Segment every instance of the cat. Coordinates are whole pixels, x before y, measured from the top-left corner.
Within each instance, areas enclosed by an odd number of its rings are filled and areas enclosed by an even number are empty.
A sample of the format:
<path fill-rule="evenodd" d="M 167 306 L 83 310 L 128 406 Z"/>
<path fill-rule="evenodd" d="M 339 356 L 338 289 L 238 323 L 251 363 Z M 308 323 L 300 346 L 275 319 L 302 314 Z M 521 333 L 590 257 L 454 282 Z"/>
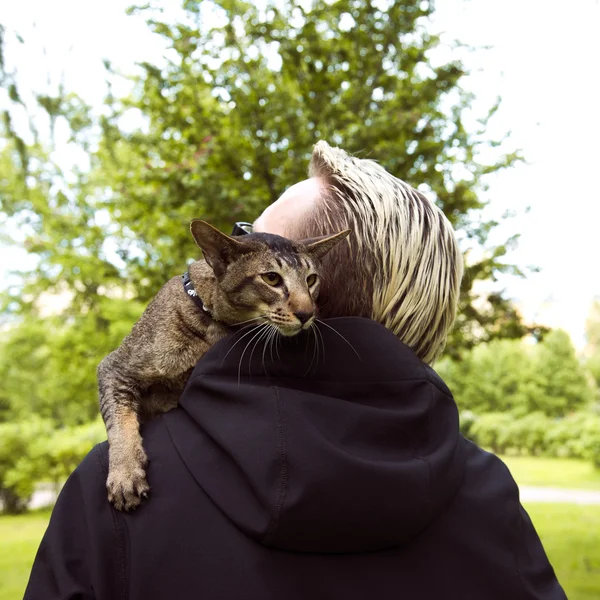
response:
<path fill-rule="evenodd" d="M 101 413 L 106 426 L 109 445 L 109 471 L 106 484 L 109 500 L 117 510 L 134 510 L 148 494 L 150 488 L 146 479 L 147 458 L 142 445 L 139 424 L 175 407 L 195 364 L 213 344 L 232 332 L 236 326 L 265 324 L 285 336 L 292 336 L 310 327 L 314 321 L 320 282 L 318 269 L 323 256 L 348 235 L 350 230 L 310 240 L 294 241 L 272 234 L 254 233 L 233 237 L 227 236 L 203 220 L 194 220 L 190 227 L 193 238 L 202 251 L 204 258 L 191 264 L 184 277 L 174 277 L 164 285 L 118 348 L 102 360 L 97 370 Z"/>

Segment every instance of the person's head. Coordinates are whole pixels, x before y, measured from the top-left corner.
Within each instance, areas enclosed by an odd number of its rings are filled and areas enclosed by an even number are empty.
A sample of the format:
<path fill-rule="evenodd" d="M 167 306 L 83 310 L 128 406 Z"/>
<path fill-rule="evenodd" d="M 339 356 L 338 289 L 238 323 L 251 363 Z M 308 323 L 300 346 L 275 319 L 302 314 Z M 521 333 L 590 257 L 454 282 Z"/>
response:
<path fill-rule="evenodd" d="M 255 231 L 275 233 L 293 239 L 311 238 L 351 228 L 353 233 L 324 258 L 321 272 L 320 313 L 323 318 L 341 316 L 364 316 L 379 322 L 391 331 L 423 360 L 431 364 L 441 352 L 455 317 L 463 270 L 462 256 L 451 225 L 439 208 L 422 194 L 389 173 L 374 161 L 354 157 L 321 141 L 315 145 L 309 169 L 310 178 L 289 188 L 278 201 L 267 208 L 255 223 Z"/>

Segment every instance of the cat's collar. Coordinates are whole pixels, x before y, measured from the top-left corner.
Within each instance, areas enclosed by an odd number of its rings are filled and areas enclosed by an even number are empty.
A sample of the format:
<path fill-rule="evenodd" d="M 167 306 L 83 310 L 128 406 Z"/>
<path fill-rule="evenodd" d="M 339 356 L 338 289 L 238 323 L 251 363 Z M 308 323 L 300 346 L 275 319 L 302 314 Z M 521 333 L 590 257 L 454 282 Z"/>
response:
<path fill-rule="evenodd" d="M 199 296 L 193 284 L 188 270 L 182 276 L 182 281 L 183 287 L 186 293 L 191 300 L 206 314 L 210 317 L 213 318 L 209 310 L 203 302 Z"/>

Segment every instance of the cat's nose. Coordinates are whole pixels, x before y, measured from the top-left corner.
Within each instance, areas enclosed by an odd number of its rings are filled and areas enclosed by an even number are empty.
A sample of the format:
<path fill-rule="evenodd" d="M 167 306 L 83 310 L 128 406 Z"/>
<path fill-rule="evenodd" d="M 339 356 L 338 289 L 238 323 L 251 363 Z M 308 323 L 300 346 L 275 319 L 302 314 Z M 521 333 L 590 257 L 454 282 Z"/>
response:
<path fill-rule="evenodd" d="M 299 311 L 298 312 L 294 312 L 294 315 L 300 322 L 303 325 L 307 322 L 314 316 L 314 312 Z"/>

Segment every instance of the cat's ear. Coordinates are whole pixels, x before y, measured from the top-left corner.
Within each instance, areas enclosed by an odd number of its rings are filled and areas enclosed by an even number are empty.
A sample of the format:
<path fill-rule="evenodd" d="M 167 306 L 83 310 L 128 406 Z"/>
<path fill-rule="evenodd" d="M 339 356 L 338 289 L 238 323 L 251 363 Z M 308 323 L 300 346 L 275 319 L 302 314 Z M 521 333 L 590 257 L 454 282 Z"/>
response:
<path fill-rule="evenodd" d="M 322 258 L 335 246 L 344 239 L 351 233 L 350 229 L 331 235 L 323 236 L 315 238 L 307 239 L 301 241 L 306 247 L 306 252 L 310 255 L 318 259 Z"/>
<path fill-rule="evenodd" d="M 239 255 L 244 253 L 245 249 L 244 245 L 237 240 L 223 233 L 208 223 L 202 220 L 192 220 L 190 227 L 191 233 L 196 243 L 202 251 L 206 261 L 213 269 L 224 266 L 236 259 Z"/>

